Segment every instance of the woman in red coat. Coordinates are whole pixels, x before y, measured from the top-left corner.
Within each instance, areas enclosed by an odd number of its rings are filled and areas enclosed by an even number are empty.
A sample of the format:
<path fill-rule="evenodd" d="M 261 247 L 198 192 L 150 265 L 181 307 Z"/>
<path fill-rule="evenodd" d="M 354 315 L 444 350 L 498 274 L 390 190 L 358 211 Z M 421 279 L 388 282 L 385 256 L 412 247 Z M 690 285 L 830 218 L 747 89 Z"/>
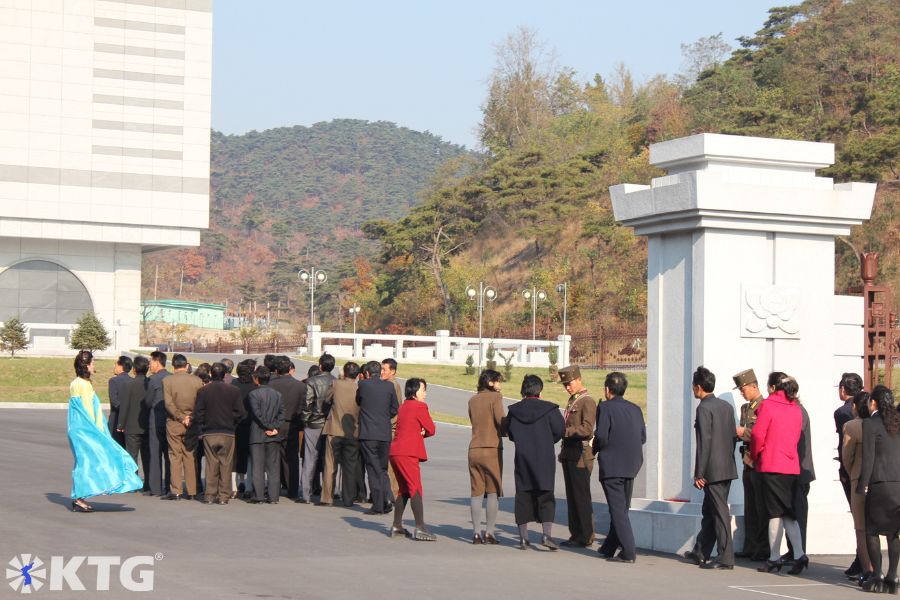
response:
<path fill-rule="evenodd" d="M 435 426 L 425 402 L 427 384 L 424 379 L 412 378 L 406 381 L 405 392 L 406 400 L 400 407 L 397 417 L 397 425 L 395 435 L 390 448 L 390 462 L 396 475 L 399 487 L 399 493 L 395 503 L 394 520 L 390 536 L 408 536 L 409 532 L 402 527 L 402 518 L 407 502 L 411 503 L 416 525 L 412 538 L 422 541 L 435 541 L 437 536 L 427 531 L 424 522 L 422 497 L 423 493 L 419 463 L 427 460 L 424 439 L 435 434 Z"/>
<path fill-rule="evenodd" d="M 782 536 L 785 531 L 795 554 L 790 574 L 798 574 L 810 563 L 803 550 L 801 533 L 793 507 L 793 486 L 800 472 L 798 448 L 802 425 L 802 413 L 797 401 L 799 387 L 795 379 L 781 372 L 769 374 L 768 385 L 769 396 L 758 406 L 756 423 L 751 433 L 751 456 L 757 472 L 761 474 L 764 506 L 769 518 L 768 531 L 770 558 L 758 570 L 762 572 L 780 570 L 784 564 L 780 557 Z"/>

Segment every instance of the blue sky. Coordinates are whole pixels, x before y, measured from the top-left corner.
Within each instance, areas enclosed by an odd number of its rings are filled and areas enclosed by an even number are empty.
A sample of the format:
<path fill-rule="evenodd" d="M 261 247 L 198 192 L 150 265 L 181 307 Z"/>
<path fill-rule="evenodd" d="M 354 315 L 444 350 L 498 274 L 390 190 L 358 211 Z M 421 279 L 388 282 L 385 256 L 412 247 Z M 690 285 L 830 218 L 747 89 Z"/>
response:
<path fill-rule="evenodd" d="M 774 0 L 709 0 L 555 1 L 457 0 L 449 2 L 387 0 L 314 2 L 306 0 L 217 0 L 214 5 L 213 128 L 228 134 L 346 118 L 390 121 L 412 129 L 432 132 L 446 140 L 475 148 L 481 107 L 495 59 L 494 48 L 521 24 L 534 29 L 545 46 L 554 52 L 559 65 L 574 68 L 584 82 L 597 73 L 607 77 L 621 61 L 640 82 L 657 74 L 674 74 L 682 67 L 680 45 L 721 32 L 733 47 L 738 36 L 749 35 L 760 29 Z"/>

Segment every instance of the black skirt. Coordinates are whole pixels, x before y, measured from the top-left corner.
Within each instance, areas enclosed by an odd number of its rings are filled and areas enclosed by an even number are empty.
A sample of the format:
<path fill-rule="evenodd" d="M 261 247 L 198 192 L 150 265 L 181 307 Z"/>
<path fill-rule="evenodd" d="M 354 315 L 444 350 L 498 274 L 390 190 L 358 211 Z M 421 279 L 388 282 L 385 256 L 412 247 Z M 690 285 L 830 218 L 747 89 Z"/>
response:
<path fill-rule="evenodd" d="M 793 487 L 798 476 L 785 474 L 763 472 L 762 477 L 762 497 L 765 511 L 769 519 L 787 517 L 792 519 L 796 518 L 793 505 Z"/>
<path fill-rule="evenodd" d="M 547 522 L 552 523 L 555 515 L 555 497 L 553 491 L 543 491 L 534 490 L 530 491 L 516 492 L 515 497 L 515 516 L 516 524 L 520 525 L 535 521 L 542 523 Z"/>
<path fill-rule="evenodd" d="M 865 501 L 865 508 L 866 530 L 868 535 L 884 535 L 890 537 L 897 536 L 900 531 L 900 482 L 877 482 L 869 485 Z"/>

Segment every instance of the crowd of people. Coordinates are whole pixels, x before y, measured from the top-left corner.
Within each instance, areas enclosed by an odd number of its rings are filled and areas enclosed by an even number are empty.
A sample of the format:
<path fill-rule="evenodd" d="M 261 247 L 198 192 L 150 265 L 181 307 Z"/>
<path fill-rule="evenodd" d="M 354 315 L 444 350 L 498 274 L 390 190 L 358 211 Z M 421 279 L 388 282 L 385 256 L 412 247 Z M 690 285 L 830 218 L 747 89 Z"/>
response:
<path fill-rule="evenodd" d="M 335 358 L 325 353 L 301 380 L 288 356 L 267 355 L 261 364 L 250 358 L 235 365 L 227 358 L 192 368 L 185 355 L 173 355 L 170 374 L 165 353 L 119 358 L 109 383 L 110 415 L 105 423 L 91 383 L 94 357 L 84 350 L 77 355 L 70 395 L 69 434 L 76 465 L 73 474 L 73 511 L 90 512 L 87 496 L 138 491 L 167 500 L 198 499 L 208 504 L 227 504 L 238 496 L 252 503 L 276 504 L 283 495 L 300 503 L 351 505 L 369 501 L 368 515 L 394 514 L 390 534 L 429 542 L 437 539 L 425 524 L 420 464 L 427 460 L 424 439 L 436 434 L 426 401 L 427 381 L 410 377 L 402 388 L 396 379 L 397 361 L 346 362 L 335 378 Z M 499 544 L 496 525 L 503 488 L 503 438 L 515 444 L 514 473 L 515 487 L 514 516 L 521 550 L 530 548 L 528 523 L 541 522 L 541 545 L 554 552 L 561 546 L 590 547 L 596 542 L 590 482 L 595 461 L 610 515 L 610 529 L 597 552 L 611 562 L 634 563 L 637 555 L 629 514 L 634 480 L 642 465 L 646 431 L 641 408 L 624 398 L 629 383 L 624 373 L 608 373 L 600 402 L 589 394 L 577 366 L 559 369 L 560 381 L 570 397 L 564 410 L 542 398 L 543 380 L 526 374 L 519 389 L 521 399 L 504 411 L 501 373 L 485 369 L 467 408 L 472 428 L 468 454 L 473 544 Z M 752 368 L 732 377 L 744 401 L 736 424 L 732 404 L 715 396 L 716 376 L 701 365 L 692 375 L 692 391 L 696 399 L 694 485 L 703 492 L 701 528 L 685 559 L 705 569 L 733 569 L 736 556 L 763 563 L 758 571 L 800 573 L 809 566 L 806 548 L 807 496 L 814 478 L 809 417 L 800 400 L 797 379 L 779 371 L 768 374 L 765 399 Z M 857 558 L 845 573 L 868 591 L 896 593 L 900 540 L 900 415 L 890 388 L 879 385 L 867 393 L 858 374 L 844 373 L 837 390 L 843 404 L 835 413 L 841 476 L 857 535 Z M 741 553 L 734 552 L 728 498 L 731 482 L 739 477 L 733 454 L 739 442 L 743 471 L 745 542 Z M 552 537 L 557 463 L 561 465 L 567 503 L 569 537 L 559 545 Z M 411 505 L 415 523 L 413 533 L 402 527 L 406 504 Z M 888 569 L 882 574 L 880 536 L 887 537 Z M 787 536 L 787 552 L 782 555 L 782 539 Z M 107 438 L 98 445 L 86 437 Z M 94 461 L 105 467 L 95 474 Z"/>

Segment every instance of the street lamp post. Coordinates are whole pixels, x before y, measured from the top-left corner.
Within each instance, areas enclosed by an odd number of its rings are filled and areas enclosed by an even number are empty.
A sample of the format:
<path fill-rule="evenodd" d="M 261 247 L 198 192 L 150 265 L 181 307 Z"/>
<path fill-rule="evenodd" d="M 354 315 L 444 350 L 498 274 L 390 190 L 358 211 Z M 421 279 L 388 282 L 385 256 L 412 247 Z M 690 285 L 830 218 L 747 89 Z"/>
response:
<path fill-rule="evenodd" d="M 484 304 L 485 298 L 492 303 L 496 298 L 496 292 L 491 286 L 485 286 L 484 282 L 479 282 L 478 288 L 471 286 L 466 287 L 466 294 L 468 298 L 473 300 L 477 299 L 477 303 L 479 314 L 479 353 L 478 370 L 481 371 L 483 359 L 483 322 Z"/>
<path fill-rule="evenodd" d="M 355 305 L 348 310 L 353 318 L 353 333 L 355 336 L 356 332 L 357 316 L 361 310 L 360 306 Z"/>
<path fill-rule="evenodd" d="M 536 308 L 538 301 L 543 301 L 547 298 L 547 294 L 543 291 L 532 287 L 531 290 L 527 289 L 522 292 L 524 298 L 531 301 L 532 309 L 533 337 L 532 335 L 533 342 L 536 339 Z"/>
<path fill-rule="evenodd" d="M 298 270 L 298 277 L 301 282 L 306 284 L 309 286 L 310 294 L 310 326 L 314 325 L 314 298 L 316 285 L 321 285 L 327 281 L 327 275 L 324 271 L 313 268 L 309 270 L 304 269 Z"/>
<path fill-rule="evenodd" d="M 566 335 L 567 315 L 567 282 L 564 282 L 557 285 L 557 292 L 563 294 L 564 306 L 562 330 L 562 335 L 565 336 Z"/>

